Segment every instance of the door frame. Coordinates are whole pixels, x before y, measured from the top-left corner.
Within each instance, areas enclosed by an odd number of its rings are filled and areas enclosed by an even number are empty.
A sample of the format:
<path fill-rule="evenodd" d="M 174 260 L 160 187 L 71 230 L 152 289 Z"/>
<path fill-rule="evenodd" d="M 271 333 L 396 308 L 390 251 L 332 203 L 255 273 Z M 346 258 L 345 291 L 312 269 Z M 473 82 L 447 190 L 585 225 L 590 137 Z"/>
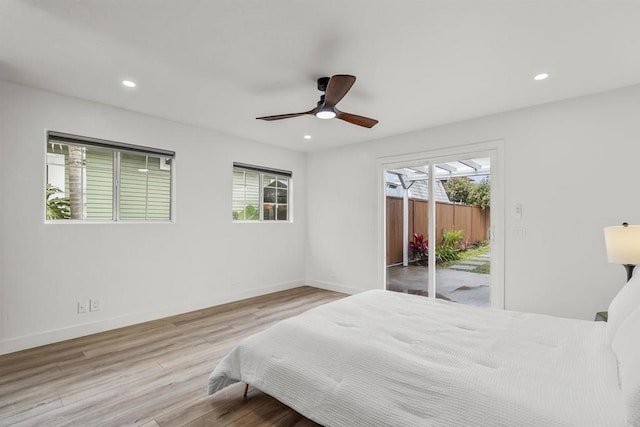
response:
<path fill-rule="evenodd" d="M 386 170 L 410 165 L 438 163 L 457 160 L 484 157 L 489 157 L 491 162 L 491 203 L 489 239 L 491 243 L 491 287 L 490 291 L 491 307 L 505 309 L 504 262 L 505 242 L 504 187 L 504 140 L 493 140 L 484 142 L 441 148 L 425 151 L 382 157 L 377 158 L 378 180 L 378 240 L 378 282 L 382 289 L 386 289 Z M 430 274 L 435 278 L 435 269 Z M 434 296 L 435 292 L 429 294 Z"/>

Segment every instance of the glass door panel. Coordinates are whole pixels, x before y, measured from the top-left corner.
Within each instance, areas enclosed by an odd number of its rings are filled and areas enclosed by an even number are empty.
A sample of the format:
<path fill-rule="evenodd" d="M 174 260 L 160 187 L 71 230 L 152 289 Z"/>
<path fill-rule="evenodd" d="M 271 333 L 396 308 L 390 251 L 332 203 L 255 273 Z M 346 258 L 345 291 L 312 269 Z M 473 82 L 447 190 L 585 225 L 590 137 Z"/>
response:
<path fill-rule="evenodd" d="M 435 224 L 436 291 L 436 297 L 456 302 L 479 306 L 490 306 L 490 245 L 489 241 L 490 221 L 490 158 L 474 158 L 472 159 L 459 159 L 435 164 L 436 191 L 443 191 L 449 201 L 436 203 Z"/>

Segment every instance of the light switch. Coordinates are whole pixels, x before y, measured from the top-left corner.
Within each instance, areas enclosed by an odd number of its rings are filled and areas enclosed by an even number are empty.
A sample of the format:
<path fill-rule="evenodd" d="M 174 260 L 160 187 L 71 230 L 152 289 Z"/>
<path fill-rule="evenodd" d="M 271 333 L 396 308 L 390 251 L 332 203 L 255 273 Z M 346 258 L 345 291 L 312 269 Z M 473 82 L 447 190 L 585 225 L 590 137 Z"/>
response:
<path fill-rule="evenodd" d="M 514 209 L 515 218 L 518 219 L 522 219 L 523 214 L 522 209 L 522 204 L 520 203 L 516 203 Z"/>
<path fill-rule="evenodd" d="M 523 227 L 514 227 L 513 230 L 513 235 L 514 239 L 519 240 L 524 240 L 526 237 L 526 229 Z"/>

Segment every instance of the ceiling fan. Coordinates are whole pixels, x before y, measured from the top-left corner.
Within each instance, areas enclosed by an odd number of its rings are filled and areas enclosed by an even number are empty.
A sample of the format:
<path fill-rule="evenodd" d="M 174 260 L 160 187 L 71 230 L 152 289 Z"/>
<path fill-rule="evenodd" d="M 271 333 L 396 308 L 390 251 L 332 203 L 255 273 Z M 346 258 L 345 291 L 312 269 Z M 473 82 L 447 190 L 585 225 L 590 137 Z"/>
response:
<path fill-rule="evenodd" d="M 326 119 L 337 118 L 353 124 L 368 128 L 372 128 L 379 121 L 374 119 L 340 111 L 335 106 L 350 90 L 356 79 L 354 75 L 343 75 L 339 74 L 331 77 L 323 77 L 318 79 L 317 84 L 318 91 L 324 92 L 314 109 L 304 112 L 258 117 L 256 119 L 271 121 L 284 119 L 307 115 L 314 115 L 321 119 Z"/>

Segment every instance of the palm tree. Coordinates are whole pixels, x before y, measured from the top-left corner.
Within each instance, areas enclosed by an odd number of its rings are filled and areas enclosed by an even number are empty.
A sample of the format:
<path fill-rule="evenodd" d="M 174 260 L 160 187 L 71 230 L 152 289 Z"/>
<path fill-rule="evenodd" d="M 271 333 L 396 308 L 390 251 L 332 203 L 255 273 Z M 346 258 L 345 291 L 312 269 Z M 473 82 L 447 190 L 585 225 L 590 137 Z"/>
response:
<path fill-rule="evenodd" d="M 65 197 L 57 197 L 55 196 L 64 192 L 61 189 L 50 184 L 47 184 L 46 191 L 47 219 L 70 219 L 70 207 L 69 198 Z"/>
<path fill-rule="evenodd" d="M 68 162 L 69 184 L 70 217 L 72 219 L 83 219 L 83 174 L 84 152 L 84 148 L 79 146 L 69 145 L 68 147 L 69 151 Z"/>

